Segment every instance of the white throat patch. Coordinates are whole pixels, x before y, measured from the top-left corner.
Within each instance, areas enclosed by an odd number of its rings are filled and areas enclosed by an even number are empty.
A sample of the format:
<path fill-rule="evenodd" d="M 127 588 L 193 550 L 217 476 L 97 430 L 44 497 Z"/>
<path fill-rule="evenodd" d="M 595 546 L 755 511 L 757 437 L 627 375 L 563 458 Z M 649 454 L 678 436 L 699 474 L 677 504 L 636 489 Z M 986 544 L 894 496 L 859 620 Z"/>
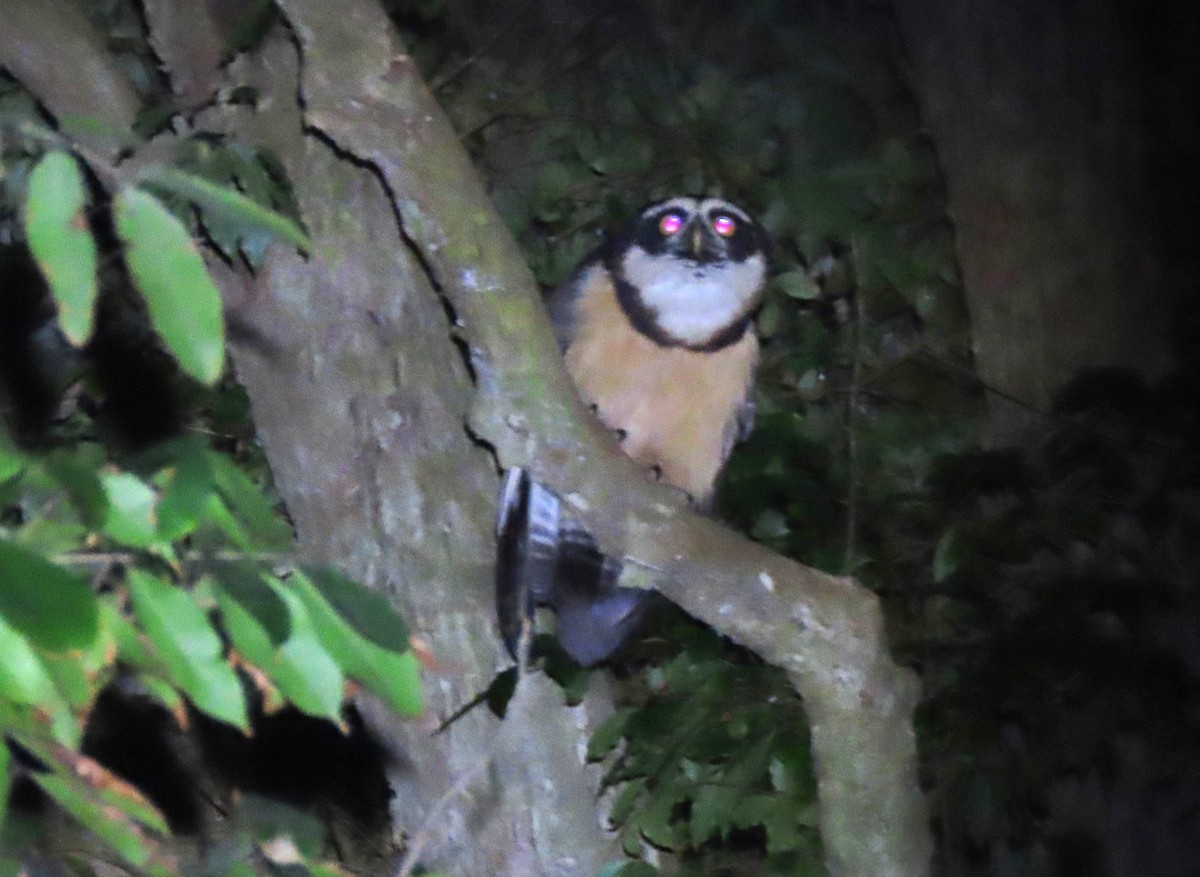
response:
<path fill-rule="evenodd" d="M 667 255 L 653 255 L 634 245 L 622 258 L 621 268 L 624 278 L 633 286 L 644 305 L 653 312 L 656 324 L 668 336 L 689 345 L 702 345 L 743 317 L 756 301 L 765 277 L 765 259 L 757 253 L 740 262 L 700 263 Z"/>

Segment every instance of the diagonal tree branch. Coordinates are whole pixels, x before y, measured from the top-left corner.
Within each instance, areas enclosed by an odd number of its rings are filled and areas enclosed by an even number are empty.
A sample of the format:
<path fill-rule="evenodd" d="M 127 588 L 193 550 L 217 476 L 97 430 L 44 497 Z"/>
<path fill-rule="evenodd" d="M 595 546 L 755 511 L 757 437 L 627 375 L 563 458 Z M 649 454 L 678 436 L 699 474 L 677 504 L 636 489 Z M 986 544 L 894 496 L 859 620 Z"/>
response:
<path fill-rule="evenodd" d="M 0 29 L 0 67 L 8 68 L 60 123 L 93 148 L 113 157 L 129 134 L 140 106 L 140 100 L 131 82 L 108 52 L 79 5 L 64 0 L 7 0 L 3 7 L 3 25 Z"/>
<path fill-rule="evenodd" d="M 576 400 L 562 368 L 529 271 L 489 201 L 454 133 L 379 9 L 363 0 L 280 0 L 306 54 L 303 84 L 307 120 L 347 153 L 377 168 L 390 190 L 404 229 L 463 323 L 478 383 L 471 428 L 493 446 L 503 466 L 522 464 L 565 498 L 608 551 L 625 556 L 629 583 L 657 588 L 680 606 L 786 670 L 803 697 L 810 719 L 821 802 L 821 828 L 832 872 L 845 875 L 927 875 L 931 848 L 924 801 L 917 784 L 917 760 L 911 720 L 917 693 L 914 677 L 890 661 L 877 597 L 851 580 L 829 576 L 781 557 L 684 508 L 669 491 L 646 483 L 628 462 L 615 453 Z M 329 63 L 334 47 L 343 59 L 350 52 L 356 63 Z"/>

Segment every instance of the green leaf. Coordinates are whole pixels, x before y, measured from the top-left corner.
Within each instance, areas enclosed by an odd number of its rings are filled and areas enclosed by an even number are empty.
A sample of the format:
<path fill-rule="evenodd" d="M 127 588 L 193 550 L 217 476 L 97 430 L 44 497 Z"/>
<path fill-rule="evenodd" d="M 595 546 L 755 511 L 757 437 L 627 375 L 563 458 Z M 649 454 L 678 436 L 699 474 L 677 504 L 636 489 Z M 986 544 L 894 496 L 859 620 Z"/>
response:
<path fill-rule="evenodd" d="M 51 734 L 57 741 L 69 746 L 79 746 L 81 733 L 66 701 L 56 687 L 50 675 L 27 640 L 0 616 L 0 702 L 6 699 L 13 703 L 31 707 L 48 715 Z"/>
<path fill-rule="evenodd" d="M 777 791 L 791 795 L 807 794 L 811 796 L 815 795 L 815 786 L 810 749 L 805 742 L 779 742 L 773 749 L 769 769 L 772 786 Z"/>
<path fill-rule="evenodd" d="M 201 711 L 248 731 L 246 706 L 241 684 L 235 672 L 222 658 L 222 643 L 205 614 L 188 592 L 140 570 L 131 570 L 127 582 L 136 616 L 170 672 L 171 679 Z"/>
<path fill-rule="evenodd" d="M 305 567 L 303 571 L 309 580 L 341 618 L 362 637 L 388 650 L 399 652 L 406 651 L 409 646 L 409 633 L 406 625 L 383 595 L 366 588 L 331 567 Z"/>
<path fill-rule="evenodd" d="M 49 651 L 89 648 L 95 641 L 98 629 L 98 609 L 95 597 L 82 578 L 54 564 L 37 554 L 7 542 L 0 541 L 0 614 L 18 631 L 28 637 L 33 644 Z"/>
<path fill-rule="evenodd" d="M 218 586 L 217 593 L 218 601 L 223 597 L 236 603 L 241 610 L 249 614 L 267 638 L 266 648 L 274 649 L 288 639 L 291 628 L 288 606 L 272 586 L 268 584 L 262 572 L 248 563 L 232 562 L 213 563 L 210 571 Z"/>
<path fill-rule="evenodd" d="M 263 206 L 229 186 L 217 184 L 203 177 L 173 167 L 155 166 L 141 173 L 141 181 L 180 196 L 196 204 L 203 213 L 215 215 L 220 221 L 231 224 L 243 238 L 257 231 L 264 231 L 306 253 L 311 250 L 311 242 L 300 227 L 290 219 Z"/>
<path fill-rule="evenodd" d="M 732 816 L 744 796 L 738 791 L 715 785 L 706 785 L 697 789 L 692 801 L 689 826 L 692 845 L 698 846 L 704 843 L 715 834 L 724 837 L 730 829 Z"/>
<path fill-rule="evenodd" d="M 212 385 L 221 376 L 224 362 L 224 327 L 220 297 L 187 230 L 156 197 L 136 188 L 128 187 L 119 191 L 113 204 L 117 233 L 125 246 L 127 263 L 134 281 L 146 301 L 152 325 L 187 373 L 203 383 Z"/>
<path fill-rule="evenodd" d="M 340 713 L 344 695 L 344 677 L 341 669 L 322 645 L 301 598 L 280 585 L 275 588 L 287 604 L 291 618 L 291 634 L 279 651 L 279 663 L 269 671 L 283 694 L 298 708 L 306 713 L 340 723 Z M 419 679 L 416 684 L 419 698 Z"/>
<path fill-rule="evenodd" d="M 148 645 L 130 620 L 112 603 L 111 598 L 104 598 L 99 603 L 100 622 L 107 635 L 111 635 L 116 644 L 118 658 L 131 666 L 141 670 L 154 669 L 165 670 L 150 651 Z"/>
<path fill-rule="evenodd" d="M 107 806 L 92 799 L 63 777 L 52 773 L 33 773 L 32 777 L 39 786 L 68 813 L 118 853 L 123 859 L 137 867 L 145 866 L 151 857 L 145 835 L 130 818 L 111 805 Z"/>
<path fill-rule="evenodd" d="M 169 541 L 179 539 L 195 530 L 202 518 L 215 489 L 215 481 L 203 443 L 195 440 L 184 440 L 179 443 L 172 463 L 165 471 L 161 480 L 161 495 L 157 509 L 157 531 L 160 538 Z"/>
<path fill-rule="evenodd" d="M 29 247 L 46 279 L 58 308 L 59 325 L 68 339 L 75 345 L 82 345 L 91 335 L 94 322 L 94 305 L 97 294 L 97 249 L 86 219 L 86 191 L 83 177 L 75 160 L 66 152 L 56 151 L 47 154 L 37 165 L 29 179 L 24 219 Z"/>
<path fill-rule="evenodd" d="M 614 825 L 621 825 L 627 820 L 633 811 L 638 799 L 647 786 L 647 779 L 643 776 L 630 781 L 623 786 L 614 800 L 609 812 L 609 818 Z"/>
<path fill-rule="evenodd" d="M 219 588 L 217 597 L 225 626 L 239 653 L 266 674 L 284 696 L 303 712 L 339 723 L 343 696 L 344 677 L 341 670 L 321 644 L 312 625 L 303 601 L 283 586 L 264 581 L 259 577 L 261 588 L 282 605 L 288 617 L 285 621 L 286 638 L 279 643 L 256 618 L 254 611 L 263 607 L 263 601 L 251 594 L 251 605 L 245 608 L 229 589 Z M 241 589 L 243 597 L 251 593 L 244 583 Z"/>
<path fill-rule="evenodd" d="M 206 456 L 218 491 L 238 520 L 246 525 L 259 550 L 285 549 L 291 546 L 292 536 L 290 526 L 276 514 L 271 504 L 257 485 L 227 456 L 211 450 Z"/>
<path fill-rule="evenodd" d="M 601 723 L 592 734 L 588 742 L 587 753 L 588 760 L 597 760 L 609 752 L 624 735 L 630 719 L 635 713 L 635 709 L 627 707 L 616 710 L 605 719 Z"/>
<path fill-rule="evenodd" d="M 401 716 L 417 716 L 423 711 L 419 665 L 412 651 L 397 652 L 383 648 L 362 637 L 339 615 L 305 574 L 298 571 L 290 577 L 287 584 L 290 590 L 302 599 L 321 644 L 348 676 L 359 681 L 378 695 Z"/>
<path fill-rule="evenodd" d="M 82 521 L 90 526 L 100 527 L 108 510 L 108 500 L 99 476 L 105 461 L 104 449 L 98 445 L 90 443 L 81 443 L 54 453 L 45 459 L 46 469 L 69 495 Z"/>
<path fill-rule="evenodd" d="M 773 509 L 768 509 L 759 515 L 751 531 L 751 538 L 760 541 L 771 541 L 785 538 L 790 534 L 791 529 L 786 517 L 778 511 Z"/>
<path fill-rule="evenodd" d="M 134 474 L 126 472 L 106 472 L 100 476 L 108 503 L 103 528 L 108 535 L 119 542 L 141 548 L 147 547 L 159 541 L 155 512 L 156 496 L 152 488 Z"/>
<path fill-rule="evenodd" d="M 798 269 L 781 273 L 775 278 L 775 282 L 782 291 L 791 298 L 805 301 L 818 299 L 821 295 L 821 290 L 816 281 L 811 278 L 806 271 Z"/>

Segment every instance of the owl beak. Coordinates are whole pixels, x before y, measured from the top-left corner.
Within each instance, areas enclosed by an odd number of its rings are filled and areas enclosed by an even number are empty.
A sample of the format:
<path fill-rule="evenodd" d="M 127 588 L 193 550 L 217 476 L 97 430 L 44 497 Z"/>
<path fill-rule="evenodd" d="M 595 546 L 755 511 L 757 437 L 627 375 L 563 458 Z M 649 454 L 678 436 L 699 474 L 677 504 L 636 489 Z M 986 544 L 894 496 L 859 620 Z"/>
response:
<path fill-rule="evenodd" d="M 719 260 L 721 256 L 720 250 L 714 246 L 713 240 L 706 232 L 703 221 L 696 220 L 686 232 L 686 251 L 689 258 L 698 263 L 707 263 Z"/>

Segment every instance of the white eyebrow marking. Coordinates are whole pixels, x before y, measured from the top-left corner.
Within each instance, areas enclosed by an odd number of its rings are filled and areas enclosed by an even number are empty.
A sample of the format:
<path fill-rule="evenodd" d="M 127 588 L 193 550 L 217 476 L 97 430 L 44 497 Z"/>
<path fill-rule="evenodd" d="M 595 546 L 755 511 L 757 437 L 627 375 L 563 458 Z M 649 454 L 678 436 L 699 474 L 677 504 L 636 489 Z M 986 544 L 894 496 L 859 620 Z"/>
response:
<path fill-rule="evenodd" d="M 696 199 L 689 197 L 675 197 L 659 203 L 652 205 L 642 212 L 641 217 L 644 218 L 667 209 L 678 209 L 689 214 L 696 212 L 698 204 Z"/>
<path fill-rule="evenodd" d="M 742 221 L 746 223 L 752 222 L 748 214 L 740 208 L 730 202 L 723 199 L 715 198 L 707 198 L 700 202 L 698 208 L 707 217 L 714 211 L 729 213 L 737 217 Z"/>

